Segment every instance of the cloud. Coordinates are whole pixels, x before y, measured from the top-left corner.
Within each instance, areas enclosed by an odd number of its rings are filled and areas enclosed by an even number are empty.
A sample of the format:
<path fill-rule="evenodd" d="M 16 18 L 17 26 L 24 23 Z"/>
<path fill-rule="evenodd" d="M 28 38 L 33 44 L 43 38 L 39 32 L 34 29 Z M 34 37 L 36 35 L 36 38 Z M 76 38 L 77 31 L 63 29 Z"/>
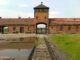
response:
<path fill-rule="evenodd" d="M 0 9 L 0 17 L 5 18 L 18 18 L 19 16 L 25 18 L 31 17 L 32 19 L 34 17 L 33 13 L 27 12 L 21 12 L 8 9 L 4 10 L 6 9 Z"/>
<path fill-rule="evenodd" d="M 57 11 L 53 11 L 49 13 L 49 18 L 53 18 L 57 17 L 62 13 Z"/>
<path fill-rule="evenodd" d="M 18 18 L 18 16 L 25 18 L 29 17 L 33 18 L 34 17 L 34 13 L 32 12 L 28 12 L 18 11 L 7 9 L 3 8 L 5 9 L 0 9 L 0 16 L 4 18 Z M 49 18 L 53 18 L 57 17 L 62 13 L 55 11 L 53 11 L 49 13 Z"/>
<path fill-rule="evenodd" d="M 75 17 L 80 18 L 80 9 L 79 9 L 75 11 Z"/>
<path fill-rule="evenodd" d="M 8 4 L 8 1 L 6 0 L 0 0 L 0 6 L 2 6 Z"/>
<path fill-rule="evenodd" d="M 76 18 L 80 18 L 80 4 L 76 6 L 74 10 L 75 10 L 74 13 L 76 14 L 74 14 Z"/>
<path fill-rule="evenodd" d="M 24 8 L 29 6 L 26 4 L 19 4 L 18 7 Z"/>

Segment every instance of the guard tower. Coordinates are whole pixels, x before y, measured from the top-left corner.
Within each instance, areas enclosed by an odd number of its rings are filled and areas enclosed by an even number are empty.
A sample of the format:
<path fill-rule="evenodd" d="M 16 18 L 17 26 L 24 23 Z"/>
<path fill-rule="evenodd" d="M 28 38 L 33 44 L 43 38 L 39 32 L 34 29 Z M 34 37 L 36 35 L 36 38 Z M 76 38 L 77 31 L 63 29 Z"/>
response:
<path fill-rule="evenodd" d="M 37 23 L 41 22 L 48 23 L 49 11 L 49 7 L 48 7 L 42 4 L 44 3 L 42 1 L 41 4 L 35 7 L 34 8 L 34 18 L 36 19 Z"/>
<path fill-rule="evenodd" d="M 39 28 L 39 30 L 41 30 L 41 32 L 40 33 L 42 33 L 42 29 L 44 31 L 45 30 L 45 33 L 47 33 L 47 30 L 48 30 L 48 17 L 49 17 L 49 7 L 45 6 L 42 1 L 41 4 L 35 7 L 34 7 L 34 17 L 36 21 L 36 26 L 38 26 L 39 24 L 44 24 L 45 25 L 45 28 Z M 37 27 L 36 29 L 38 29 Z M 44 33 L 44 32 L 43 33 Z"/>

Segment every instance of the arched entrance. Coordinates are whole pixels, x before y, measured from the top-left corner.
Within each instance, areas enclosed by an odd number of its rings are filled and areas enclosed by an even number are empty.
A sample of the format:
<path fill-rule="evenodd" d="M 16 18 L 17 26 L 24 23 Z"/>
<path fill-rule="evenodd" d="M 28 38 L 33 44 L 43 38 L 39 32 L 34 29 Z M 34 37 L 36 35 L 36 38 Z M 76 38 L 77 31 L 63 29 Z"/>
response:
<path fill-rule="evenodd" d="M 36 24 L 36 33 L 39 34 L 43 34 L 47 33 L 47 24 L 43 23 L 40 23 Z"/>

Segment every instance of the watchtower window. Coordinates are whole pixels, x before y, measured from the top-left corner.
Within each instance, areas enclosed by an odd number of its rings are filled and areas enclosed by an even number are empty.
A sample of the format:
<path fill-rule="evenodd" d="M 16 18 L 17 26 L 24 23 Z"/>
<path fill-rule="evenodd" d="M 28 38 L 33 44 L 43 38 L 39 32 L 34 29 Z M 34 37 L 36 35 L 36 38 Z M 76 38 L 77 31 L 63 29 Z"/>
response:
<path fill-rule="evenodd" d="M 43 12 L 47 12 L 49 10 L 47 9 L 42 9 Z"/>
<path fill-rule="evenodd" d="M 38 19 L 38 16 L 36 16 L 36 19 Z"/>
<path fill-rule="evenodd" d="M 42 12 L 47 12 L 49 10 L 46 9 L 42 9 Z"/>
<path fill-rule="evenodd" d="M 35 9 L 35 12 L 47 12 L 49 10 L 47 9 Z"/>
<path fill-rule="evenodd" d="M 39 9 L 35 9 L 35 12 L 39 12 L 40 10 Z"/>
<path fill-rule="evenodd" d="M 45 19 L 47 19 L 46 15 L 44 18 Z"/>
<path fill-rule="evenodd" d="M 42 12 L 45 12 L 45 9 L 43 9 Z"/>

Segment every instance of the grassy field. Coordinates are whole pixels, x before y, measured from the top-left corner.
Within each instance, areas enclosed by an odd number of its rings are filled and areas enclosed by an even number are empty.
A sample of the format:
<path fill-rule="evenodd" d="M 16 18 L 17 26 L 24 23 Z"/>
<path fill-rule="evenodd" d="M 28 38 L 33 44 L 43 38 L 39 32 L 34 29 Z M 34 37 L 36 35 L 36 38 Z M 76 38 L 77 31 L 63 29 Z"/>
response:
<path fill-rule="evenodd" d="M 50 42 L 54 43 L 61 51 L 70 57 L 74 60 L 80 60 L 80 34 L 62 34 L 64 35 L 58 34 L 53 34 L 55 35 L 50 35 L 49 38 Z"/>

